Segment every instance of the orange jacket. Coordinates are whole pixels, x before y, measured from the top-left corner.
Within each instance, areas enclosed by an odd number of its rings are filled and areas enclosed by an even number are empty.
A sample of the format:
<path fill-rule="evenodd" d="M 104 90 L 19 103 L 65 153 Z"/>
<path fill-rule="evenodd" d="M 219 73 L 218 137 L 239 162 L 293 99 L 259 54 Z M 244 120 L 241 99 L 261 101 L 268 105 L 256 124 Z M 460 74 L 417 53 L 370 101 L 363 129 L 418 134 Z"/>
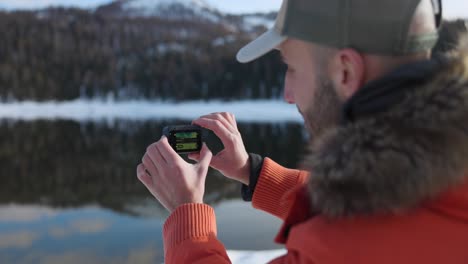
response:
<path fill-rule="evenodd" d="M 320 215 L 311 215 L 304 185 L 308 177 L 306 172 L 284 168 L 269 159 L 265 159 L 252 201 L 253 206 L 286 220 L 275 241 L 285 244 L 288 254 L 272 261 L 273 264 L 286 263 L 300 263 L 331 264 L 346 263 L 373 264 L 416 263 L 433 264 L 446 263 L 457 264 L 468 263 L 468 185 L 462 186 L 458 190 L 453 190 L 430 202 L 408 213 L 399 215 L 379 215 L 358 217 L 336 220 L 329 220 Z M 230 263 L 224 247 L 216 237 L 216 223 L 214 211 L 210 206 L 202 204 L 185 204 L 176 209 L 164 224 L 164 239 L 166 263 Z"/>

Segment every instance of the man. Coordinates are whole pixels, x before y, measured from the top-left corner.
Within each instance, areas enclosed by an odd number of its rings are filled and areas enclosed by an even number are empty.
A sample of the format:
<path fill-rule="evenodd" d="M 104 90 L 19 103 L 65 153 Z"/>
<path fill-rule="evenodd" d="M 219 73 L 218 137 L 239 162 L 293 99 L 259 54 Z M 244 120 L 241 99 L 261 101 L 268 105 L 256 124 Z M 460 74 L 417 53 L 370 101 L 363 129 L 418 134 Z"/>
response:
<path fill-rule="evenodd" d="M 154 196 L 172 213 L 164 225 L 164 236 L 166 263 L 230 263 L 225 249 L 216 237 L 216 223 L 213 209 L 203 203 L 204 184 L 208 165 L 218 169 L 226 176 L 244 183 L 244 199 L 252 199 L 253 206 L 277 216 L 286 221 L 275 241 L 285 244 L 288 253 L 271 263 L 468 263 L 468 59 L 468 46 L 466 42 L 457 52 L 430 61 L 430 50 L 436 40 L 436 26 L 440 20 L 440 4 L 425 0 L 284 0 L 275 27 L 239 52 L 238 61 L 248 62 L 275 48 L 279 49 L 288 67 L 285 84 L 285 101 L 297 105 L 313 138 L 309 154 L 305 160 L 306 168 L 311 172 L 286 169 L 267 158 L 263 159 L 246 153 L 233 116 L 226 113 L 210 114 L 193 122 L 213 130 L 223 141 L 226 149 L 214 157 L 205 145 L 200 154 L 190 157 L 199 161 L 195 166 L 185 162 L 169 147 L 166 137 L 150 146 L 137 170 L 138 177 Z"/>

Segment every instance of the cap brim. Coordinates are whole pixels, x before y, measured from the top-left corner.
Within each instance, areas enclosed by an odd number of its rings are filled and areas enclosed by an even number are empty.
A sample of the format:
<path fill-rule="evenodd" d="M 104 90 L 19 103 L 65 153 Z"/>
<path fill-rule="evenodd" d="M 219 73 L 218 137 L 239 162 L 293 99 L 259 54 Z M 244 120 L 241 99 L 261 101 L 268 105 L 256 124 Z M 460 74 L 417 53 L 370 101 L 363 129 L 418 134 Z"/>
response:
<path fill-rule="evenodd" d="M 239 62 L 244 63 L 250 62 L 264 55 L 274 49 L 288 38 L 277 33 L 274 29 L 271 29 L 266 32 L 245 46 L 238 52 L 236 57 Z"/>

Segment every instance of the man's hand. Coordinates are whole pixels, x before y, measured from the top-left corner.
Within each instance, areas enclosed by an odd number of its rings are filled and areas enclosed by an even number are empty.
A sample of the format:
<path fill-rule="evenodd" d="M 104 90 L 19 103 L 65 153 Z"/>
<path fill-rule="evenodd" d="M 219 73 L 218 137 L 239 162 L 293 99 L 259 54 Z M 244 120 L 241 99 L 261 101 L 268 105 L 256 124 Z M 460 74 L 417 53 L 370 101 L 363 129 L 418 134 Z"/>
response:
<path fill-rule="evenodd" d="M 249 184 L 249 157 L 247 153 L 240 133 L 238 130 L 236 121 L 234 115 L 230 113 L 214 113 L 209 115 L 203 116 L 193 121 L 193 124 L 195 124 L 213 131 L 220 139 L 224 146 L 224 150 L 220 152 L 212 158 L 210 166 L 216 169 L 222 173 L 227 177 L 241 182 L 247 185 Z M 188 157 L 193 160 L 200 160 L 200 155 L 196 154 L 192 154 Z"/>
<path fill-rule="evenodd" d="M 158 201 L 167 209 L 171 212 L 175 210 L 180 205 L 188 203 L 203 203 L 203 199 L 205 188 L 205 182 L 207 173 L 212 156 L 211 150 L 204 144 L 199 155 L 201 161 L 197 164 L 189 164 L 176 153 L 169 144 L 167 138 L 163 137 L 160 141 L 149 146 L 142 160 L 143 163 L 138 165 L 137 170 L 137 174 L 138 178 Z"/>

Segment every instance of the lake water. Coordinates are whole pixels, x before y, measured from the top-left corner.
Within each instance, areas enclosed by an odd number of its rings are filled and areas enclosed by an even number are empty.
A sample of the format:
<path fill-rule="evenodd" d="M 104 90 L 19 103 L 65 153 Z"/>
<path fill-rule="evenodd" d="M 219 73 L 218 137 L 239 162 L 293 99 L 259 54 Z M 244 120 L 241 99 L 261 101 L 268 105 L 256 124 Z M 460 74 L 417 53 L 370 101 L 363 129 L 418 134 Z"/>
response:
<path fill-rule="evenodd" d="M 8 106 L 0 106 L 0 174 L 0 263 L 157 263 L 163 260 L 162 237 L 162 225 L 168 214 L 154 199 L 136 178 L 135 169 L 148 145 L 160 138 L 162 127 L 171 124 L 188 124 L 197 107 L 185 108 L 188 114 L 174 117 L 170 114 L 153 116 L 149 113 L 143 118 L 126 117 L 131 110 L 123 108 L 117 110 L 125 116 L 114 115 L 110 117 L 97 111 L 82 110 L 85 114 L 56 111 L 62 115 L 50 117 L 50 109 L 41 113 L 40 107 L 35 110 L 35 118 L 20 113 L 25 108 L 18 109 L 8 117 L 6 110 Z M 230 250 L 260 250 L 281 248 L 272 242 L 281 223 L 278 219 L 253 209 L 250 204 L 240 200 L 240 185 L 225 178 L 212 169 L 207 178 L 205 201 L 214 207 L 217 215 L 219 238 Z M 297 118 L 282 117 L 274 111 L 295 111 L 294 107 L 281 109 L 282 105 L 269 110 L 271 122 L 251 105 L 230 109 L 240 116 L 239 125 L 247 150 L 267 156 L 286 166 L 295 167 L 304 149 L 305 139 L 302 125 Z M 215 109 L 202 109 L 205 113 L 228 110 L 233 105 L 226 104 L 224 108 L 219 105 L 212 105 Z M 80 118 L 65 117 L 71 114 Z"/>

